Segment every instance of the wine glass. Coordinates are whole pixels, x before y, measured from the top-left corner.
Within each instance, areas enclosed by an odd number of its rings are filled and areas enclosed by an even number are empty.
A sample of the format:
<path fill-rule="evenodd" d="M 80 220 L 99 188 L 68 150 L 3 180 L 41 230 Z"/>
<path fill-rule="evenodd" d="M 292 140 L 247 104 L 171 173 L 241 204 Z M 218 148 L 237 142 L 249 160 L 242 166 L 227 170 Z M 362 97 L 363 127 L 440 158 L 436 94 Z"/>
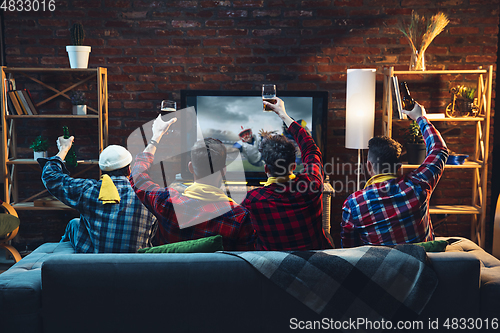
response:
<path fill-rule="evenodd" d="M 276 85 L 272 84 L 263 84 L 262 87 L 262 97 L 263 101 L 266 101 L 270 103 L 275 104 L 277 101 L 273 99 L 276 95 Z M 264 106 L 264 111 L 272 111 L 272 110 L 269 106 Z"/>
<path fill-rule="evenodd" d="M 162 100 L 161 105 L 160 111 L 161 115 L 165 115 L 169 113 L 174 112 L 177 110 L 176 103 L 175 101 L 169 100 Z"/>

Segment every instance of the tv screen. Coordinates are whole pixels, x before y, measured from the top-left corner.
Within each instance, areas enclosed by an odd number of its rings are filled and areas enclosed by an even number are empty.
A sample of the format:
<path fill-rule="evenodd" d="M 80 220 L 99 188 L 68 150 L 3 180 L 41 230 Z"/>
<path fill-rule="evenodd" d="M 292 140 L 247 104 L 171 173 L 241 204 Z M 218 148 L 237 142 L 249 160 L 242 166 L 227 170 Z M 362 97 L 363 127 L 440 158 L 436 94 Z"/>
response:
<path fill-rule="evenodd" d="M 228 179 L 245 181 L 250 185 L 257 184 L 267 179 L 264 170 L 264 163 L 261 159 L 258 149 L 261 138 L 261 131 L 283 134 L 291 138 L 286 130 L 282 121 L 275 113 L 263 111 L 261 91 L 225 91 L 203 90 L 181 90 L 181 108 L 195 107 L 197 122 L 196 137 L 187 138 L 190 144 L 202 138 L 211 137 L 222 141 L 228 150 L 228 160 L 227 167 Z M 328 93 L 324 91 L 278 91 L 277 96 L 284 101 L 287 114 L 309 131 L 319 147 L 323 151 L 326 118 L 328 107 Z M 301 166 L 300 151 L 298 150 L 296 161 L 298 165 L 296 172 L 300 172 Z M 236 174 L 241 175 L 241 164 L 243 165 L 244 179 Z M 189 177 L 185 169 L 182 174 L 184 178 Z M 231 163 L 236 159 L 241 159 L 241 163 Z"/>

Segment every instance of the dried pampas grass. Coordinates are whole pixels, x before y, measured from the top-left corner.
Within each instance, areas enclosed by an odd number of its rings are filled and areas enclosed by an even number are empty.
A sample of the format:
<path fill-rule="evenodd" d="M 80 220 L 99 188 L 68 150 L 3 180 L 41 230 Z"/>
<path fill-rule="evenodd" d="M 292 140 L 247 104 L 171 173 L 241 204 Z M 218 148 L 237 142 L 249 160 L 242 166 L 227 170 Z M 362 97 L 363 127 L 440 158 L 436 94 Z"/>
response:
<path fill-rule="evenodd" d="M 398 24 L 398 28 L 408 40 L 413 51 L 417 56 L 417 63 L 422 63 L 422 58 L 426 50 L 435 37 L 442 32 L 449 22 L 449 20 L 445 14 L 441 12 L 431 17 L 420 16 L 414 11 L 412 11 L 411 17 L 409 22 L 401 21 Z"/>

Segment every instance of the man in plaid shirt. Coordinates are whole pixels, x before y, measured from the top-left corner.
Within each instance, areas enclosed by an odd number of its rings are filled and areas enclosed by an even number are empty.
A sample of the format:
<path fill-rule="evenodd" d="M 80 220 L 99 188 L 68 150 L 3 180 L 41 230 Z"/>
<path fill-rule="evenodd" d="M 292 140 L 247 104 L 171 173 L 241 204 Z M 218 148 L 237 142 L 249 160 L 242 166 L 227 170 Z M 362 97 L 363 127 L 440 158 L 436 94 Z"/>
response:
<path fill-rule="evenodd" d="M 176 118 L 164 122 L 159 115 L 153 123 L 153 136 L 143 152 L 137 155 L 132 171 L 132 184 L 139 198 L 159 219 L 159 229 L 156 239 L 157 245 L 172 243 L 216 235 L 222 235 L 224 250 L 234 251 L 255 250 L 255 235 L 252 225 L 251 217 L 248 211 L 228 197 L 220 188 L 225 171 L 226 157 L 226 149 L 222 142 L 211 138 L 198 141 L 191 151 L 191 161 L 188 166 L 194 177 L 194 184 L 185 189 L 183 194 L 171 187 L 162 188 L 151 180 L 148 170 L 153 162 L 158 143 Z"/>
<path fill-rule="evenodd" d="M 261 143 L 262 157 L 265 162 L 265 171 L 269 178 L 264 187 L 250 191 L 242 204 L 252 213 L 257 236 L 256 245 L 256 250 L 310 250 L 332 248 L 331 244 L 325 235 L 322 225 L 323 167 L 321 153 L 311 137 L 304 128 L 287 115 L 283 100 L 276 98 L 277 104 L 272 104 L 265 101 L 263 103 L 271 108 L 284 122 L 289 132 L 297 143 L 301 151 L 304 170 L 298 175 L 292 174 L 296 167 L 295 158 L 295 147 L 292 141 L 281 135 L 267 135 Z"/>
<path fill-rule="evenodd" d="M 443 172 L 448 156 L 448 150 L 444 141 L 439 133 L 425 116 L 425 109 L 416 103 L 411 112 L 404 111 L 410 118 L 418 122 L 426 144 L 427 152 L 427 157 L 419 168 L 403 176 L 397 177 L 396 173 L 399 166 L 399 159 L 401 152 L 401 145 L 392 139 L 385 137 L 378 137 L 370 139 L 367 166 L 368 172 L 372 177 L 367 183 L 364 189 L 353 193 L 346 200 L 343 206 L 342 226 L 341 233 L 342 247 L 353 247 L 363 245 L 391 245 L 429 241 L 434 239 L 433 230 L 429 212 L 429 202 L 431 195 Z"/>
<path fill-rule="evenodd" d="M 151 246 L 151 239 L 155 233 L 156 219 L 139 200 L 132 188 L 128 178 L 132 156 L 124 147 L 113 145 L 107 147 L 100 153 L 99 166 L 103 173 L 101 180 L 87 179 L 78 179 L 70 177 L 63 161 L 72 145 L 74 137 L 66 139 L 59 137 L 57 142 L 59 150 L 57 155 L 48 159 L 37 159 L 42 168 L 42 181 L 49 192 L 66 205 L 77 210 L 80 214 L 80 218 L 74 219 L 68 223 L 65 234 L 61 241 L 70 241 L 77 253 L 120 253 L 137 252 L 138 249 Z"/>

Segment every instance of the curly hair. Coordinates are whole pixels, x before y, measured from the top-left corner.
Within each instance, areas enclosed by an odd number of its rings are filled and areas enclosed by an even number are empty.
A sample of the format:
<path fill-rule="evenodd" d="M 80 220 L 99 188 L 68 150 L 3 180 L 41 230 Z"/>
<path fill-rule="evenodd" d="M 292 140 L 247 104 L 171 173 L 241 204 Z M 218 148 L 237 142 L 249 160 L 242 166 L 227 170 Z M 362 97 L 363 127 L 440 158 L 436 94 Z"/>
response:
<path fill-rule="evenodd" d="M 226 164 L 226 154 L 227 156 L 226 148 L 220 140 L 211 138 L 206 138 L 206 139 L 197 141 L 191 149 L 191 160 L 195 175 L 200 178 L 208 176 L 222 170 Z"/>
<path fill-rule="evenodd" d="M 368 144 L 369 148 L 368 157 L 372 164 L 376 173 L 396 173 L 400 166 L 400 158 L 402 151 L 402 147 L 400 143 L 391 138 L 384 136 L 377 137 L 370 139 Z"/>
<path fill-rule="evenodd" d="M 291 172 L 290 167 L 295 161 L 295 147 L 292 141 L 281 135 L 271 135 L 264 138 L 261 143 L 260 149 L 262 158 L 266 164 L 272 177 L 275 177 L 287 175 Z"/>

